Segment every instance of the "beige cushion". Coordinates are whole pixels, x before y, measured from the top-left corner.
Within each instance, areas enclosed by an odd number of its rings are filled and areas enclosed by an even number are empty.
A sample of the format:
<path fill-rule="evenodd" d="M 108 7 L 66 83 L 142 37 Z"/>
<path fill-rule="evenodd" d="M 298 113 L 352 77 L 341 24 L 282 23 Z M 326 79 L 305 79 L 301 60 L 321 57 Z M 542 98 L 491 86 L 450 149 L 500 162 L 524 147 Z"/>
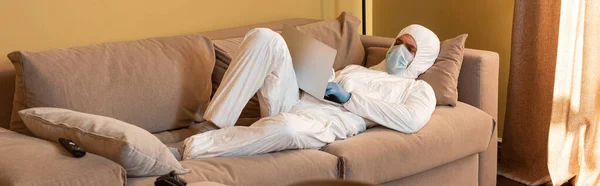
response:
<path fill-rule="evenodd" d="M 172 170 L 182 174 L 187 172 L 180 164 L 166 146 L 150 133 L 136 126 L 108 117 L 82 113 L 64 109 L 38 107 L 20 111 L 19 113 L 27 126 L 35 136 L 51 141 L 57 142 L 59 137 L 70 139 L 87 151 L 110 159 L 124 167 L 127 171 L 127 176 L 150 176 L 167 174 Z"/>
<path fill-rule="evenodd" d="M 383 183 L 408 176 L 442 165 L 479 152 L 485 151 L 491 139 L 495 125 L 492 117 L 480 110 L 459 101 L 456 107 L 438 106 L 429 121 L 419 132 L 412 134 L 405 134 L 382 127 L 377 127 L 342 141 L 335 142 L 328 145 L 323 150 L 341 158 L 343 167 L 343 178 L 374 183 Z"/>
<path fill-rule="evenodd" d="M 180 176 L 190 183 L 206 181 L 216 182 L 226 185 L 260 186 L 281 185 L 285 185 L 305 180 L 326 179 L 338 178 L 338 161 L 337 157 L 321 151 L 313 150 L 291 150 L 288 151 L 251 156 L 229 157 L 206 158 L 186 160 L 181 162 L 185 167 L 191 169 L 191 173 Z M 157 177 L 140 178 L 128 179 L 129 185 L 151 185 Z"/>
<path fill-rule="evenodd" d="M 238 48 L 243 40 L 243 37 L 236 38 L 232 38 L 221 40 L 215 40 L 213 41 L 215 48 L 215 53 L 216 57 L 215 66 L 211 77 L 213 87 L 212 93 L 216 92 L 217 89 L 232 59 L 232 56 L 237 52 Z"/>
<path fill-rule="evenodd" d="M 17 114 L 19 110 L 35 107 L 56 107 L 115 118 L 138 126 L 151 132 L 157 132 L 189 126 L 194 120 L 202 121 L 202 115 L 208 103 L 211 92 L 210 76 L 214 65 L 214 48 L 209 40 L 199 35 L 148 38 L 143 40 L 108 43 L 40 52 L 14 52 L 8 55 L 16 69 L 16 91 L 10 129 L 23 133 L 28 132 Z"/>
<path fill-rule="evenodd" d="M 213 89 L 212 92 L 214 94 L 218 88 L 225 73 L 232 59 L 232 56 L 234 56 L 243 40 L 243 37 L 237 37 L 235 38 L 230 38 L 221 40 L 217 40 L 213 41 L 215 46 L 216 56 L 216 61 L 212 76 Z M 257 118 L 251 121 L 257 121 L 260 117 L 260 108 L 257 95 L 255 94 L 248 102 L 244 108 L 238 120 L 235 125 L 240 126 L 249 126 L 254 122 L 243 122 L 251 118 Z"/>
<path fill-rule="evenodd" d="M 448 39 L 440 43 L 440 52 L 433 66 L 417 78 L 427 82 L 433 87 L 436 97 L 437 105 L 448 105 L 455 106 L 458 100 L 458 91 L 457 91 L 459 75 L 463 60 L 465 44 L 468 34 L 463 34 L 451 39 Z"/>
<path fill-rule="evenodd" d="M 433 66 L 417 78 L 425 81 L 432 86 L 433 89 L 436 96 L 437 105 L 448 105 L 455 106 L 458 100 L 458 93 L 457 89 L 458 85 L 458 80 L 464 56 L 464 47 L 467 36 L 467 34 L 463 34 L 451 39 L 441 42 L 440 52 Z M 385 59 L 388 48 L 378 47 L 369 47 L 367 50 L 367 60 L 365 66 L 370 67 L 378 64 Z"/>
<path fill-rule="evenodd" d="M 6 186 L 13 185 L 58 185 L 69 186 L 92 185 L 110 185 L 112 186 L 125 185 L 126 181 L 125 170 L 120 166 L 112 161 L 92 153 L 87 153 L 84 157 L 78 158 L 72 157 L 60 144 L 47 141 L 4 130 L 0 128 L 0 158 L 0 185 Z"/>
<path fill-rule="evenodd" d="M 354 64 L 355 65 L 363 65 L 365 54 L 357 29 L 360 24 L 360 20 L 349 13 L 345 12 L 339 15 L 337 19 L 333 20 L 327 20 L 323 21 L 300 26 L 297 27 L 300 31 L 336 49 L 337 53 L 333 68 L 338 71 L 348 65 Z"/>

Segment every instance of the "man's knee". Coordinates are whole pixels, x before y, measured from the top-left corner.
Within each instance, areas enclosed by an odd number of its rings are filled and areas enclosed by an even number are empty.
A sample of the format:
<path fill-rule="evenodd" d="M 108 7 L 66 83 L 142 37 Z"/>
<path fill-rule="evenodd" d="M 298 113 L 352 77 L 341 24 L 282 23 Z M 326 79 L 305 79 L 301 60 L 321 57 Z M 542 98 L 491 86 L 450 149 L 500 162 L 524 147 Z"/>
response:
<path fill-rule="evenodd" d="M 287 124 L 280 124 L 273 127 L 276 127 L 272 129 L 276 130 L 280 140 L 293 140 L 296 136 L 296 131 L 291 127 Z"/>
<path fill-rule="evenodd" d="M 274 31 L 270 29 L 266 28 L 254 28 L 247 33 L 245 37 L 246 40 L 250 39 L 255 40 L 269 40 L 274 38 L 275 37 L 280 37 L 280 35 Z"/>
<path fill-rule="evenodd" d="M 276 134 L 282 138 L 289 139 L 293 138 L 296 134 L 296 130 L 292 127 L 291 122 L 285 115 L 285 113 L 280 113 L 275 115 L 264 118 L 263 118 L 258 122 L 254 125 L 251 126 L 256 127 L 265 127 L 271 133 L 272 133 Z"/>

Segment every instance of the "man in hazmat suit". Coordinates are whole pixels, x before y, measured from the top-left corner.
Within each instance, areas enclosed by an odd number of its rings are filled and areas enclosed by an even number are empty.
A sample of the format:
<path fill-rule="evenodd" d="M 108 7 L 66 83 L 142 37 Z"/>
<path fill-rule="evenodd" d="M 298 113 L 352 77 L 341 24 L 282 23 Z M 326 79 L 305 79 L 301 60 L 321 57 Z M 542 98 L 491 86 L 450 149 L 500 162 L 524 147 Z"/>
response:
<path fill-rule="evenodd" d="M 432 66 L 439 52 L 440 44 L 438 37 L 430 30 L 420 25 L 410 25 L 402 30 L 389 50 L 385 60 L 371 68 L 355 65 L 350 65 L 335 73 L 334 80 L 328 84 L 325 98 L 339 104 L 327 103 L 303 93 L 299 90 L 289 51 L 283 38 L 277 33 L 267 28 L 257 28 L 248 32 L 227 70 L 203 117 L 219 129 L 197 134 L 186 139 L 183 145 L 183 159 L 222 156 L 235 156 L 252 155 L 290 149 L 317 149 L 337 140 L 342 140 L 364 131 L 369 127 L 380 125 L 404 133 L 416 133 L 428 122 L 435 108 L 436 102 L 433 90 L 429 84 L 416 78 Z M 259 99 L 261 118 L 250 126 L 234 126 L 245 105 L 257 91 Z"/>

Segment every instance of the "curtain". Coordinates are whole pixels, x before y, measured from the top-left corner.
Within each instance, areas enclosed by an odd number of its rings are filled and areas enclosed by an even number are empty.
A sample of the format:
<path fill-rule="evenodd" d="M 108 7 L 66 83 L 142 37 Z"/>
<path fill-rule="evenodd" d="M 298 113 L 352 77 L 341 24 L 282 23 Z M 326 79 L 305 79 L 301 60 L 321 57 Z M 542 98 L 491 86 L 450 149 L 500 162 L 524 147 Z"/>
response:
<path fill-rule="evenodd" d="M 529 185 L 538 185 L 550 181 L 547 161 L 549 125 L 551 117 L 555 69 L 558 39 L 558 30 L 560 15 L 560 1 L 554 0 L 515 0 L 514 9 L 510 68 L 505 119 L 500 160 L 498 166 L 498 173 L 502 176 Z"/>
<path fill-rule="evenodd" d="M 600 115 L 600 83 L 599 79 L 600 67 L 599 29 L 600 23 L 600 11 L 599 0 L 571 0 L 562 2 L 560 20 L 558 48 L 554 90 L 554 99 L 552 109 L 552 119 L 550 125 L 548 150 L 548 167 L 553 183 L 564 183 L 576 175 L 575 184 L 580 185 L 600 185 L 599 175 L 600 171 L 600 137 L 598 132 Z"/>
<path fill-rule="evenodd" d="M 525 0 L 516 0 L 513 30 L 512 52 L 507 105 L 507 114 L 499 170 L 500 175 L 528 185 L 537 185 L 547 183 L 559 185 L 570 180 L 576 185 L 600 185 L 600 36 L 600 0 L 565 0 L 561 1 Z"/>

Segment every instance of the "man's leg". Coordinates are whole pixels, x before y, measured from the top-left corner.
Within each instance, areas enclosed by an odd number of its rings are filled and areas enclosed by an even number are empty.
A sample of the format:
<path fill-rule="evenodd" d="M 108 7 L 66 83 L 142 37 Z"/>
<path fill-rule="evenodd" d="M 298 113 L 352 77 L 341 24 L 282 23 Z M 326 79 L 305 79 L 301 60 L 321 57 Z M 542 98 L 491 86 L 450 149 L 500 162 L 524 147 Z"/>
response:
<path fill-rule="evenodd" d="M 315 108 L 298 111 L 298 113 L 280 113 L 273 116 L 263 118 L 249 127 L 237 126 L 215 130 L 195 135 L 188 138 L 184 141 L 184 147 L 183 159 L 189 159 L 222 156 L 243 156 L 259 154 L 290 149 L 312 149 L 321 147 L 336 140 L 344 139 L 357 134 L 365 130 L 365 120 L 359 116 L 335 107 Z"/>
<path fill-rule="evenodd" d="M 334 135 L 323 135 L 323 140 L 313 140 L 309 143 L 299 143 L 306 133 L 326 133 L 324 125 L 299 116 L 295 114 L 282 113 L 273 116 L 263 118 L 248 127 L 240 126 L 229 127 L 211 131 L 195 135 L 188 138 L 184 141 L 183 160 L 189 159 L 222 156 L 244 156 L 253 155 L 290 149 L 309 148 L 317 148 L 323 146 L 328 143 L 322 141 L 331 142 L 336 139 Z"/>
<path fill-rule="evenodd" d="M 258 93 L 258 101 L 259 99 L 261 117 L 266 117 L 275 115 L 281 112 L 289 112 L 295 104 L 299 101 L 300 95 L 300 90 L 298 86 L 291 58 L 286 46 L 284 54 L 286 55 L 285 60 L 274 65 L 274 69 L 272 71 L 265 79 L 263 86 Z"/>
<path fill-rule="evenodd" d="M 268 116 L 280 112 L 289 110 L 299 99 L 299 91 L 296 80 L 289 51 L 285 42 L 279 34 L 269 29 L 263 28 L 259 28 L 251 30 L 247 33 L 236 56 L 232 60 L 224 76 L 222 81 L 210 103 L 204 115 L 205 119 L 213 123 L 220 128 L 233 126 L 240 115 L 244 107 L 252 96 L 260 89 L 259 95 L 261 95 L 261 114 Z"/>

